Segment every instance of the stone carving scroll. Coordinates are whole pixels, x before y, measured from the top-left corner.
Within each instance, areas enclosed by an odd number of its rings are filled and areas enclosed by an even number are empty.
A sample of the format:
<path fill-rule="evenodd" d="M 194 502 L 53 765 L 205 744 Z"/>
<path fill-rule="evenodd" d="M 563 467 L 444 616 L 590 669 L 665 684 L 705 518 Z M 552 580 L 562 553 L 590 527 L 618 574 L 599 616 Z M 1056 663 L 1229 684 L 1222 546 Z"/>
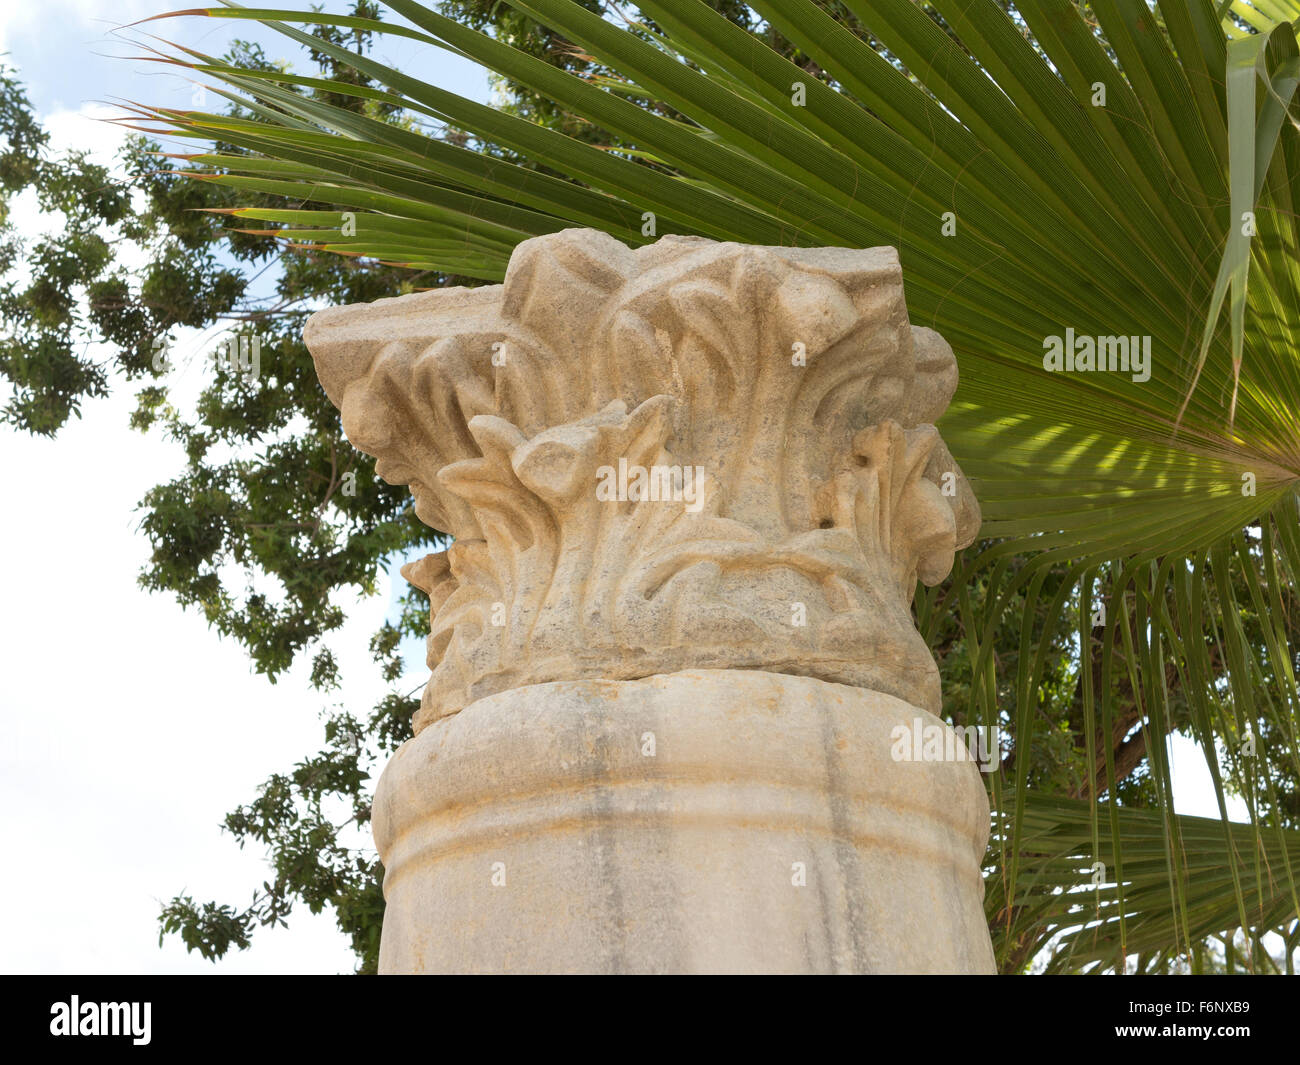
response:
<path fill-rule="evenodd" d="M 430 679 L 415 723 L 417 730 L 481 697 L 528 684 L 586 678 L 628 680 L 692 668 L 749 668 L 809 676 L 883 692 L 937 712 L 938 672 L 909 615 L 914 582 L 938 583 L 979 529 L 979 506 L 933 424 L 949 403 L 958 379 L 951 349 L 936 332 L 908 324 L 899 262 L 893 249 L 792 249 L 668 237 L 636 251 L 594 230 L 569 230 L 519 244 L 502 286 L 440 290 L 315 314 L 305 334 L 320 377 L 354 445 L 375 457 L 381 477 L 411 486 L 418 518 L 453 538 L 449 547 L 402 569 L 431 598 Z"/>

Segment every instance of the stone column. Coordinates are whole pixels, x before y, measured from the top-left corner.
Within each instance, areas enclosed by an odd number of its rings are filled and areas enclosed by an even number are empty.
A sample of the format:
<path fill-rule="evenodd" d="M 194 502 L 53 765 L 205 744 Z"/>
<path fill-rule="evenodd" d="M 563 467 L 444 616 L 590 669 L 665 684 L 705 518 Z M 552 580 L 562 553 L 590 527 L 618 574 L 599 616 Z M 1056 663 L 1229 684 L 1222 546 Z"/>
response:
<path fill-rule="evenodd" d="M 909 614 L 915 582 L 938 583 L 980 525 L 977 502 L 933 425 L 956 389 L 956 360 L 939 335 L 909 324 L 894 250 L 789 249 L 670 237 L 634 251 L 598 231 L 572 230 L 520 243 L 501 286 L 434 291 L 317 313 L 305 332 L 321 380 L 355 446 L 376 457 L 380 476 L 411 487 L 417 517 L 454 541 L 402 571 L 431 597 L 430 676 L 410 739 L 383 772 L 374 803 L 374 834 L 386 871 L 381 969 L 395 972 L 992 972 L 980 866 L 988 834 L 988 805 L 978 769 L 939 719 L 939 673 Z"/>

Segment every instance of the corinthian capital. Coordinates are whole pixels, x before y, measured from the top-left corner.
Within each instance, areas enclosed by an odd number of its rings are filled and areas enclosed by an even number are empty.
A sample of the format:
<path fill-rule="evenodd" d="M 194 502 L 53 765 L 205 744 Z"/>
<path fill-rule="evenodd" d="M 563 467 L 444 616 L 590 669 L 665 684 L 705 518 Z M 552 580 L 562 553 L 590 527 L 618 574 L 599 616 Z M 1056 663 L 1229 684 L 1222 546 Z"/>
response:
<path fill-rule="evenodd" d="M 402 569 L 431 598 L 430 677 L 415 724 L 418 729 L 486 695 L 529 684 L 585 678 L 628 680 L 691 668 L 745 668 L 804 675 L 885 692 L 934 711 L 940 702 L 937 670 L 909 615 L 915 581 L 939 582 L 980 526 L 977 502 L 933 425 L 957 386 L 956 364 L 949 346 L 934 331 L 909 325 L 898 258 L 892 249 L 791 249 L 668 237 L 636 251 L 597 231 L 571 230 L 520 243 L 501 286 L 439 290 L 317 313 L 305 333 L 318 373 L 354 445 L 375 457 L 381 477 L 411 486 L 417 516 L 453 539 L 450 547 Z"/>

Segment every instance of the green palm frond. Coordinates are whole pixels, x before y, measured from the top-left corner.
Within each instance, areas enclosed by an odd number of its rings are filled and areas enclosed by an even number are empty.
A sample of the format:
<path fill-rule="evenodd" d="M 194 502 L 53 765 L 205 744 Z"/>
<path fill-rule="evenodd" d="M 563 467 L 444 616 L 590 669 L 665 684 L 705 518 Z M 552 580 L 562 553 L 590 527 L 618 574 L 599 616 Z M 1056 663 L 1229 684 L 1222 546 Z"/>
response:
<path fill-rule="evenodd" d="M 1165 824 L 1159 812 L 1116 807 L 1124 844 L 1121 874 L 1116 853 L 1104 840 L 1100 849 L 1093 849 L 1091 803 L 1031 793 L 1021 813 L 1022 869 L 1012 907 L 1007 907 L 1006 881 L 1000 869 L 991 869 L 986 882 L 986 907 L 998 946 L 1038 951 L 1045 972 L 1084 972 L 1123 967 L 1125 957 L 1174 959 L 1182 955 L 1194 969 L 1199 960 L 1196 953 L 1175 947 L 1187 937 L 1196 944 L 1232 936 L 1239 929 L 1248 929 L 1251 949 L 1244 962 L 1266 972 L 1278 969 L 1262 940 L 1270 932 L 1287 939 L 1295 920 L 1297 900 L 1289 863 L 1300 853 L 1300 832 L 1268 829 L 1261 835 L 1249 825 L 1232 825 L 1228 831 L 1214 818 L 1178 816 L 1179 853 L 1172 857 Z M 1008 817 L 995 819 L 996 830 L 1006 830 Z"/>
<path fill-rule="evenodd" d="M 962 383 L 941 428 L 952 452 L 974 483 L 995 548 L 964 560 L 950 591 L 918 600 L 923 632 L 944 614 L 960 616 L 973 676 L 968 721 L 1005 724 L 1026 744 L 1038 720 L 1046 646 L 1026 623 L 1014 676 L 1001 677 L 992 639 L 1011 609 L 1078 610 L 1082 697 L 1088 742 L 1125 725 L 1113 703 L 1116 684 L 1130 691 L 1160 811 L 1089 802 L 1085 842 L 1077 809 L 1044 821 L 1020 757 L 1006 786 L 994 777 L 995 800 L 1011 817 L 995 843 L 1017 920 L 1066 930 L 1074 900 L 1034 854 L 1045 833 L 1075 849 L 1054 858 L 1058 872 L 1088 852 L 1120 877 L 1102 931 L 1066 933 L 1070 957 L 1092 964 L 1119 951 L 1195 950 L 1199 936 L 1295 914 L 1294 841 L 1262 826 L 1258 808 L 1273 808 L 1276 767 L 1298 776 L 1294 634 L 1300 585 L 1300 244 L 1297 4 L 1289 0 L 1017 1 L 1013 13 L 995 0 L 843 0 L 865 34 L 840 23 L 812 0 L 757 0 L 750 6 L 825 73 L 822 81 L 697 0 L 641 0 L 647 24 L 615 25 L 570 0 L 513 0 L 513 6 L 570 40 L 619 76 L 580 79 L 413 0 L 387 2 L 410 26 L 320 13 L 232 7 L 203 10 L 210 17 L 259 21 L 363 74 L 381 88 L 328 83 L 328 90 L 464 133 L 469 147 L 310 96 L 325 84 L 287 71 L 246 70 L 184 48 L 169 59 L 221 84 L 247 117 L 144 108 L 171 134 L 234 148 L 190 156 L 204 179 L 331 208 L 235 211 L 301 245 L 492 281 L 502 277 L 513 246 L 528 237 L 573 226 L 597 227 L 632 245 L 674 232 L 762 244 L 898 247 L 912 322 L 936 328 L 957 351 Z M 623 147 L 606 149 L 460 96 L 298 27 L 366 28 L 470 59 L 544 96 Z M 1175 727 L 1199 738 L 1221 802 L 1218 843 L 1260 859 L 1286 890 L 1264 902 L 1261 876 L 1230 862 L 1234 913 L 1211 912 L 1181 848 L 1209 846 L 1202 824 L 1174 816 L 1165 738 Z M 1044 355 L 1067 332 L 1129 349 L 1128 372 L 1049 372 Z M 1217 758 L 1246 734 L 1268 739 L 1266 759 Z M 1226 793 L 1247 796 L 1256 824 L 1227 829 Z M 1165 903 L 1140 878 L 1155 874 L 1149 830 L 1159 822 Z M 1087 782 L 1083 798 L 1116 789 L 1108 744 L 1106 780 Z M 977 604 L 964 589 L 978 578 L 988 590 Z M 1086 622 L 1097 605 L 1109 608 L 1101 627 Z M 1009 925 L 1004 959 L 1024 935 Z"/>
<path fill-rule="evenodd" d="M 653 168 L 457 96 L 297 29 L 291 21 L 350 27 L 362 20 L 324 14 L 237 8 L 209 10 L 213 17 L 258 19 L 375 77 L 388 91 L 358 89 L 525 156 L 586 187 L 302 96 L 311 80 L 277 72 L 243 72 L 190 52 L 194 70 L 223 79 L 257 110 L 257 119 L 157 111 L 179 131 L 252 149 L 281 165 L 277 177 L 243 158 L 203 158 L 239 187 L 352 204 L 367 212 L 355 235 L 305 238 L 327 248 L 437 268 L 440 258 L 392 239 L 402 232 L 462 241 L 453 270 L 474 261 L 473 277 L 500 278 L 514 241 L 572 225 L 593 225 L 636 244 L 648 211 L 658 232 L 686 232 L 751 242 L 899 246 L 913 321 L 940 329 L 958 352 L 964 383 L 944 430 L 980 490 L 990 536 L 1032 538 L 1034 547 L 1097 559 L 1190 550 L 1243 526 L 1293 490 L 1300 475 L 1296 226 L 1290 203 L 1297 131 L 1278 117 L 1296 50 L 1288 23 L 1251 38 L 1267 82 L 1255 144 L 1274 146 L 1259 172 L 1255 238 L 1237 241 L 1222 83 L 1228 42 L 1207 31 L 1210 3 L 1163 5 L 1168 36 L 1142 8 L 1105 2 L 1093 5 L 1119 66 L 1067 0 L 1019 4 L 1040 52 L 993 1 L 935 3 L 951 34 L 912 2 L 847 5 L 892 51 L 902 70 L 807 0 L 765 0 L 757 9 L 839 82 L 823 85 L 703 4 L 641 4 L 663 29 L 649 41 L 566 0 L 516 3 L 699 125 L 669 120 L 409 0 L 394 0 L 419 31 L 366 22 L 377 33 L 398 32 L 476 59 L 553 99 L 664 163 Z M 1044 339 L 1068 330 L 1087 337 L 1151 337 L 1151 380 L 1139 383 L 1130 374 L 1044 373 Z M 1231 329 L 1214 331 L 1216 279 L 1242 277 L 1241 250 L 1250 247 L 1257 261 L 1249 295 L 1234 281 Z M 1260 369 L 1238 386 L 1235 333 L 1249 303 L 1252 327 L 1249 361 Z M 1241 496 L 1242 473 L 1255 475 L 1256 496 Z M 943 236 L 944 212 L 952 212 L 953 236 Z M 803 85 L 803 106 L 790 102 L 794 85 Z"/>

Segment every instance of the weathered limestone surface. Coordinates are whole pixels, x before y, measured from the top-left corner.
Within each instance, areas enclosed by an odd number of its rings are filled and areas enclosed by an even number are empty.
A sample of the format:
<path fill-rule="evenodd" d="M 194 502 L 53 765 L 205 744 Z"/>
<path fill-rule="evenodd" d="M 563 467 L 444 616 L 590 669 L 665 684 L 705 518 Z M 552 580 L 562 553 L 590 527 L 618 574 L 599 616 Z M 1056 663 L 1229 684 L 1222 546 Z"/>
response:
<path fill-rule="evenodd" d="M 526 241 L 515 250 L 503 285 L 431 292 L 317 313 L 305 332 L 320 377 L 354 445 L 375 456 L 381 477 L 411 486 L 418 517 L 454 542 L 402 571 L 431 597 L 430 677 L 410 741 L 383 775 L 376 800 L 376 837 L 387 871 L 383 967 L 389 971 L 987 971 L 992 967 L 978 869 L 988 825 L 983 788 L 971 763 L 895 763 L 889 730 L 939 706 L 938 670 L 909 617 L 915 582 L 937 583 L 979 528 L 978 505 L 933 425 L 956 389 L 956 360 L 937 333 L 909 324 L 894 250 L 764 248 L 672 236 L 635 251 L 596 231 L 574 230 Z"/>
<path fill-rule="evenodd" d="M 556 681 L 487 697 L 426 729 L 399 751 L 385 772 L 375 808 L 375 837 L 387 869 L 381 967 L 386 972 L 781 973 L 959 973 L 993 971 L 979 869 L 988 835 L 988 806 L 974 762 L 891 762 L 891 730 L 938 719 L 888 695 L 806 678 L 749 670 L 694 670 L 635 681 Z"/>

